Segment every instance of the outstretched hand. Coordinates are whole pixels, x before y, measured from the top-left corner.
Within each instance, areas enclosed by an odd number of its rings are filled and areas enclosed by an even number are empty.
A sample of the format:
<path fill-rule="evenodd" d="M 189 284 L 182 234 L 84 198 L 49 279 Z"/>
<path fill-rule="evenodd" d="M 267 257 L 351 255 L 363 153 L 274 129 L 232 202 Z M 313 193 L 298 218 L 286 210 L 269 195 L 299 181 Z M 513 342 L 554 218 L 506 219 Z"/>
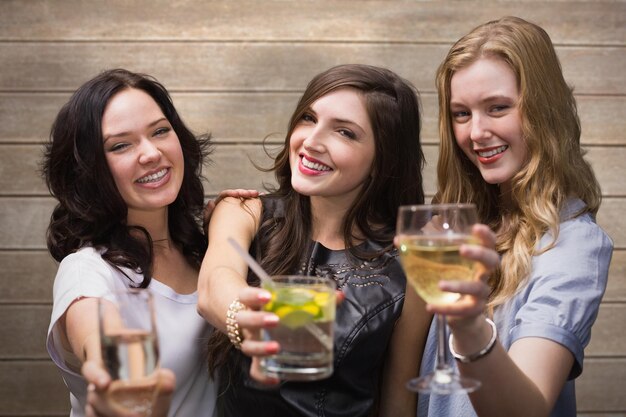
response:
<path fill-rule="evenodd" d="M 112 379 L 109 374 L 104 370 L 100 364 L 94 361 L 87 361 L 83 364 L 82 373 L 89 384 L 87 397 L 86 414 L 87 417 L 130 417 L 143 415 L 137 413 L 122 411 L 111 403 L 109 397 Z M 151 416 L 156 417 L 167 417 L 172 395 L 175 388 L 175 376 L 172 371 L 165 369 L 158 369 L 156 377 L 156 384 L 154 388 L 157 392 Z M 117 390 L 123 390 L 123 388 L 117 388 Z"/>
<path fill-rule="evenodd" d="M 271 295 L 268 291 L 261 288 L 251 287 L 247 287 L 240 291 L 239 296 L 239 301 L 249 309 L 239 311 L 236 316 L 240 328 L 244 337 L 241 347 L 241 351 L 252 359 L 250 370 L 250 377 L 256 381 L 264 385 L 275 385 L 280 383 L 280 379 L 276 377 L 268 376 L 261 371 L 260 362 L 263 357 L 277 354 L 280 350 L 280 344 L 275 341 L 262 341 L 260 337 L 260 332 L 262 328 L 269 328 L 276 327 L 279 323 L 279 317 L 273 313 L 261 311 L 262 307 L 271 300 Z M 337 290 L 336 294 L 336 298 L 338 305 L 345 298 L 343 292 Z"/>
<path fill-rule="evenodd" d="M 279 317 L 272 313 L 259 310 L 271 299 L 271 294 L 266 290 L 254 287 L 246 287 L 239 294 L 239 299 L 248 309 L 240 311 L 237 315 L 237 320 L 244 336 L 244 340 L 241 347 L 243 353 L 252 358 L 252 363 L 250 369 L 250 376 L 256 381 L 262 384 L 269 385 L 274 385 L 280 383 L 280 379 L 266 375 L 261 371 L 260 362 L 261 358 L 278 353 L 280 349 L 279 343 L 275 341 L 261 341 L 260 332 L 262 328 L 269 328 L 276 327 L 279 322 Z"/>

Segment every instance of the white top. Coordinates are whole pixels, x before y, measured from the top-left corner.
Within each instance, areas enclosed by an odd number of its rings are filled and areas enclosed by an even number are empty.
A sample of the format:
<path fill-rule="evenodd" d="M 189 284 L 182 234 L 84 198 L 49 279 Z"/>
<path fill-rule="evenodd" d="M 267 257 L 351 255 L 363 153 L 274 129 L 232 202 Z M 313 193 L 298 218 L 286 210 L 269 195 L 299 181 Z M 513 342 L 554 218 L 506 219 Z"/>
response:
<path fill-rule="evenodd" d="M 172 370 L 176 376 L 176 387 L 168 416 L 175 417 L 215 416 L 216 390 L 217 384 L 209 378 L 204 353 L 204 347 L 212 329 L 205 320 L 196 313 L 197 293 L 189 294 L 179 294 L 167 286 L 153 278 L 148 288 L 153 294 L 154 298 L 161 366 Z M 86 400 L 87 383 L 80 373 L 80 362 L 76 356 L 62 347 L 57 322 L 73 301 L 85 297 L 110 297 L 112 291 L 129 287 L 131 283 L 127 277 L 102 259 L 99 252 L 89 246 L 65 257 L 60 264 L 54 283 L 53 294 L 53 307 L 50 325 L 48 330 L 47 349 L 53 361 L 59 368 L 70 393 L 71 417 L 83 417 Z M 144 277 L 126 269 L 122 269 L 136 283 L 140 283 Z"/>

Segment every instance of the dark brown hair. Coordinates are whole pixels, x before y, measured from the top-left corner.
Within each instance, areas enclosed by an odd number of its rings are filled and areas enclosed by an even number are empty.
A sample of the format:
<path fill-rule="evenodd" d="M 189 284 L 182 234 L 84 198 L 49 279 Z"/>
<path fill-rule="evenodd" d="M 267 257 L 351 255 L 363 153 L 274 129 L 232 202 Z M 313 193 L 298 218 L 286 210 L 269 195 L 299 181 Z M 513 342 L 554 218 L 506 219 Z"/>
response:
<path fill-rule="evenodd" d="M 311 80 L 290 119 L 283 149 L 276 157 L 273 168 L 278 185 L 273 194 L 283 199 L 286 203 L 284 222 L 277 225 L 273 223 L 261 226 L 261 232 L 265 227 L 270 228 L 267 241 L 263 243 L 262 265 L 272 273 L 288 273 L 296 268 L 307 248 L 311 233 L 311 218 L 309 198 L 294 191 L 291 185 L 291 169 L 289 161 L 289 143 L 292 132 L 303 116 L 315 101 L 331 92 L 341 88 L 354 88 L 364 97 L 375 140 L 375 155 L 371 173 L 358 196 L 344 218 L 343 231 L 345 245 L 353 256 L 361 259 L 376 256 L 376 253 L 361 253 L 355 243 L 355 227 L 368 239 L 386 244 L 385 250 L 391 249 L 398 208 L 402 204 L 412 204 L 423 203 L 422 169 L 424 164 L 424 157 L 420 142 L 420 109 L 417 91 L 410 83 L 389 70 L 366 65 L 350 64 L 337 66 L 321 73 Z"/>
<path fill-rule="evenodd" d="M 192 265 L 199 266 L 207 246 L 206 239 L 199 226 L 204 204 L 204 193 L 201 178 L 202 165 L 209 152 L 209 134 L 198 138 L 187 128 L 179 116 L 165 87 L 152 77 L 120 69 L 112 69 L 104 72 L 80 86 L 60 111 L 51 129 L 50 141 L 46 144 L 41 169 L 49 191 L 59 201 L 52 214 L 47 234 L 47 245 L 52 256 L 59 261 L 69 254 L 86 245 L 107 249 L 103 256 L 112 266 L 125 267 L 142 273 L 144 277 L 141 287 L 145 287 L 149 284 L 152 268 L 152 241 L 144 228 L 126 225 L 127 206 L 117 189 L 105 158 L 101 128 L 104 111 L 111 98 L 120 91 L 131 88 L 141 90 L 151 96 L 161 109 L 179 138 L 184 158 L 184 178 L 177 198 L 169 207 L 169 226 L 173 241 L 181 247 L 185 256 Z M 146 238 L 139 238 L 132 230 L 137 230 Z"/>

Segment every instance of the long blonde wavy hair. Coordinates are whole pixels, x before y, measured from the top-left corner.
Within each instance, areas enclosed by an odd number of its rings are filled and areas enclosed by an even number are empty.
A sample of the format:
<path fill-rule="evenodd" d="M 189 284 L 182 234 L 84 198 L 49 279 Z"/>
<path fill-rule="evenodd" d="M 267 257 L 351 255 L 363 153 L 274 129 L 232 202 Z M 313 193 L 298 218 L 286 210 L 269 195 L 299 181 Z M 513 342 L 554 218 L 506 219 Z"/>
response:
<path fill-rule="evenodd" d="M 477 205 L 481 221 L 489 225 L 497 234 L 496 250 L 502 255 L 501 267 L 491 278 L 492 293 L 489 307 L 494 307 L 505 302 L 521 288 L 530 274 L 532 257 L 553 247 L 559 234 L 560 210 L 568 197 L 579 197 L 587 205 L 578 215 L 587 212 L 595 215 L 601 203 L 601 190 L 598 182 L 580 147 L 580 123 L 572 90 L 565 82 L 557 55 L 548 34 L 539 26 L 516 17 L 505 17 L 479 26 L 455 43 L 438 69 L 436 78 L 439 100 L 440 153 L 437 167 L 438 187 L 434 202 L 471 202 Z M 451 79 L 455 72 L 484 57 L 500 59 L 508 65 L 516 76 L 520 96 L 517 104 L 521 118 L 523 136 L 528 150 L 528 162 L 512 179 L 512 190 L 506 205 L 502 203 L 499 187 L 485 182 L 478 169 L 465 155 L 457 144 L 453 131 L 450 107 Z M 554 239 L 546 248 L 536 249 L 541 238 L 548 231 Z"/>

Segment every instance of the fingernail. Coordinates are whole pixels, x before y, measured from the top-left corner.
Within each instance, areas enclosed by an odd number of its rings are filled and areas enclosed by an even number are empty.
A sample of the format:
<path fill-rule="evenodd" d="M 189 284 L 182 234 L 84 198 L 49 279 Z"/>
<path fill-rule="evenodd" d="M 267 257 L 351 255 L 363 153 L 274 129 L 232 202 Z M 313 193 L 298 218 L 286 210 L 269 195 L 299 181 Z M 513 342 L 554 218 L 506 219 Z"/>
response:
<path fill-rule="evenodd" d="M 279 344 L 276 342 L 269 342 L 266 344 L 265 351 L 268 354 L 275 354 L 279 352 L 280 348 Z"/>
<path fill-rule="evenodd" d="M 271 300 L 271 293 L 267 291 L 261 291 L 258 295 L 258 300 L 263 302 L 267 302 Z"/>
<path fill-rule="evenodd" d="M 438 283 L 439 288 L 443 290 L 450 289 L 453 284 L 449 281 L 444 280 L 440 280 Z"/>
<path fill-rule="evenodd" d="M 277 315 L 273 314 L 266 314 L 263 319 L 264 325 L 269 326 L 273 326 L 271 327 L 278 325 L 279 321 L 279 317 Z"/>

